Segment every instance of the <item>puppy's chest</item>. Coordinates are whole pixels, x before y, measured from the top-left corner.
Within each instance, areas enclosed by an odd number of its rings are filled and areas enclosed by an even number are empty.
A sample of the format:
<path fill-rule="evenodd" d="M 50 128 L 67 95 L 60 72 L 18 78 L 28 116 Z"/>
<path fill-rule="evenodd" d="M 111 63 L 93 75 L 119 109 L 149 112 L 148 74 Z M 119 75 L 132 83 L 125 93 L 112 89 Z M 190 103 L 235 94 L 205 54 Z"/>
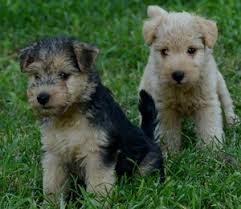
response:
<path fill-rule="evenodd" d="M 74 160 L 75 161 L 81 160 L 92 153 L 99 152 L 101 146 L 103 146 L 107 143 L 105 133 L 101 130 L 89 123 L 87 119 L 80 115 L 71 121 L 61 122 L 56 124 L 51 121 L 49 123 L 42 127 L 42 140 L 43 150 L 53 153 L 59 157 L 67 163 Z"/>
<path fill-rule="evenodd" d="M 193 113 L 193 112 L 206 105 L 207 100 L 204 93 L 203 93 L 201 89 L 190 89 L 186 90 L 182 89 L 168 89 L 170 90 L 163 91 L 160 99 L 161 103 L 160 108 L 167 109 L 165 108 L 171 109 L 185 115 L 189 115 Z"/>

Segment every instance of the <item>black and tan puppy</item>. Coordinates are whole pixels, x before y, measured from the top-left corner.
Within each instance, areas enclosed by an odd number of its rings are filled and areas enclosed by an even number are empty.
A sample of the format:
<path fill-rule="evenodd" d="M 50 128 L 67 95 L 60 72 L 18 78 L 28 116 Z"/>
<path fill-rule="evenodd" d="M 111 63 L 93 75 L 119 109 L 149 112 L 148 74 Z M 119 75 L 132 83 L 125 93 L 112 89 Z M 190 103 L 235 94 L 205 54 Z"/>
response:
<path fill-rule="evenodd" d="M 95 69 L 95 60 L 98 53 L 98 49 L 85 43 L 81 43 L 74 39 L 63 37 L 47 37 L 34 43 L 21 51 L 20 60 L 21 70 L 29 75 L 29 84 L 27 92 L 29 102 L 33 108 L 39 112 L 42 117 L 42 121 L 41 132 L 42 136 L 41 140 L 44 153 L 42 164 L 43 170 L 43 188 L 44 194 L 51 199 L 55 200 L 62 192 L 65 193 L 68 187 L 68 179 L 71 174 L 77 175 L 85 182 L 87 191 L 92 192 L 106 194 L 110 191 L 115 181 L 115 170 L 118 176 L 125 173 L 128 175 L 132 174 L 134 166 L 138 165 L 140 173 L 145 174 L 157 170 L 160 172 L 160 179 L 164 180 L 163 164 L 160 149 L 153 143 L 152 134 L 150 134 L 155 127 L 155 107 L 151 97 L 143 91 L 141 94 L 141 100 L 139 108 L 145 116 L 143 122 L 144 130 L 152 137 L 148 137 L 140 128 L 133 126 L 124 114 L 119 106 L 114 100 L 109 90 L 101 84 L 101 81 Z M 145 128 L 145 119 L 149 121 Z"/>

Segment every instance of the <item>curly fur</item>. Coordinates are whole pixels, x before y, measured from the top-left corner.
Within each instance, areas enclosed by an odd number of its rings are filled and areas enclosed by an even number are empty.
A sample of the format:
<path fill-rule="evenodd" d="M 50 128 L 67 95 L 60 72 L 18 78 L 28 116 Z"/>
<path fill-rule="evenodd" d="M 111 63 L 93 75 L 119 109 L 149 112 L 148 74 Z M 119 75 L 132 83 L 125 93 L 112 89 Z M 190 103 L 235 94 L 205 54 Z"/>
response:
<path fill-rule="evenodd" d="M 149 19 L 144 22 L 143 33 L 145 41 L 150 47 L 150 55 L 140 85 L 139 90 L 143 89 L 150 93 L 154 99 L 160 115 L 160 134 L 164 139 L 164 147 L 165 152 L 172 151 L 179 151 L 181 143 L 181 119 L 185 116 L 190 116 L 194 118 L 196 124 L 197 132 L 207 145 L 214 146 L 222 146 L 224 137 L 223 126 L 221 111 L 221 104 L 224 110 L 228 124 L 233 124 L 238 121 L 238 117 L 234 113 L 232 101 L 224 80 L 216 65 L 215 61 L 212 54 L 212 49 L 214 46 L 218 35 L 216 23 L 201 17 L 184 12 L 179 13 L 173 12 L 169 13 L 157 6 L 149 6 L 148 11 Z M 182 80 L 174 80 L 175 72 L 181 72 L 183 76 Z M 195 51 L 189 53 L 190 48 Z"/>
<path fill-rule="evenodd" d="M 44 154 L 42 162 L 43 172 L 43 189 L 44 193 L 48 198 L 57 202 L 61 193 L 67 193 L 69 187 L 68 180 L 71 174 L 78 176 L 85 183 L 87 192 L 93 192 L 97 194 L 106 195 L 111 192 L 112 187 L 115 182 L 115 171 L 118 176 L 125 175 L 131 175 L 135 170 L 137 165 L 142 175 L 158 170 L 160 174 L 160 180 L 164 181 L 164 172 L 161 152 L 159 148 L 155 146 L 153 138 L 149 138 L 142 129 L 132 125 L 113 98 L 111 93 L 107 88 L 103 86 L 95 68 L 94 64 L 98 51 L 96 47 L 65 37 L 47 37 L 36 42 L 23 50 L 20 57 L 20 64 L 22 71 L 29 74 L 28 98 L 31 105 L 40 115 L 44 119 L 41 128 L 41 136 L 42 147 Z M 149 94 L 143 92 L 141 95 L 145 95 L 146 102 L 141 102 L 140 109 L 144 111 L 147 108 L 155 113 L 155 106 Z M 144 126 L 143 130 L 148 130 Z M 154 127 L 148 127 L 154 130 Z M 153 114 L 153 118 L 157 117 Z"/>

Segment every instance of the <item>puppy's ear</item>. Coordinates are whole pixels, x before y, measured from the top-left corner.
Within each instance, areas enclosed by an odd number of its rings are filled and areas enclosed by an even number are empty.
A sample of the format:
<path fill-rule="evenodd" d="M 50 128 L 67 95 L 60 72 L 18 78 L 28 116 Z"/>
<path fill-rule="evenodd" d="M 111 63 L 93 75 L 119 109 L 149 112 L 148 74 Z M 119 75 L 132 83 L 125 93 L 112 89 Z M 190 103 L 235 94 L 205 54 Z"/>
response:
<path fill-rule="evenodd" d="M 96 47 L 85 43 L 81 43 L 77 41 L 74 41 L 73 44 L 73 48 L 76 58 L 78 66 L 80 70 L 80 71 L 84 71 L 92 67 L 95 63 L 96 58 L 99 52 L 99 49 Z"/>
<path fill-rule="evenodd" d="M 34 57 L 32 53 L 32 46 L 31 46 L 20 50 L 20 56 L 19 54 L 20 63 L 20 67 L 22 72 L 24 72 L 28 71 L 28 66 L 32 63 L 34 62 Z"/>
<path fill-rule="evenodd" d="M 157 32 L 156 30 L 158 26 L 159 26 L 163 19 L 163 17 L 159 16 L 153 18 L 149 20 L 147 20 L 145 21 L 143 27 L 143 33 L 144 39 L 146 43 L 146 44 L 151 45 L 155 39 L 156 37 L 156 32 Z"/>
<path fill-rule="evenodd" d="M 157 27 L 158 27 L 168 14 L 168 12 L 167 12 L 163 9 L 158 6 L 148 6 L 147 10 L 147 14 L 150 19 L 149 19 L 144 22 L 143 29 L 143 34 L 145 42 L 149 45 L 153 44 L 152 43 L 155 39 L 156 31 Z"/>
<path fill-rule="evenodd" d="M 154 5 L 150 5 L 149 7 L 148 5 L 147 12 L 148 17 L 152 17 L 150 18 L 154 17 L 159 16 L 164 16 L 168 15 L 168 12 L 161 8 L 161 7 Z"/>
<path fill-rule="evenodd" d="M 216 23 L 214 21 L 208 20 L 204 18 L 197 16 L 196 19 L 200 27 L 201 33 L 203 34 L 204 44 L 210 48 L 213 48 L 216 42 L 218 35 L 218 31 Z"/>

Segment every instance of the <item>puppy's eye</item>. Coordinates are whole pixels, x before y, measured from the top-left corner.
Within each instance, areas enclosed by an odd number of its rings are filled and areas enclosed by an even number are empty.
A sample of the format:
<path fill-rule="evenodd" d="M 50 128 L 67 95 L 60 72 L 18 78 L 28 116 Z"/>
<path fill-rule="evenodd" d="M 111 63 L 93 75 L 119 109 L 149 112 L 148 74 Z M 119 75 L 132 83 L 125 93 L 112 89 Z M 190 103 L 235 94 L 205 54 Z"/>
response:
<path fill-rule="evenodd" d="M 187 51 L 188 54 L 190 55 L 194 55 L 196 53 L 197 49 L 192 47 L 189 47 Z"/>
<path fill-rule="evenodd" d="M 39 74 L 35 74 L 34 76 L 35 80 L 40 80 L 40 78 L 41 78 Z"/>
<path fill-rule="evenodd" d="M 161 51 L 160 51 L 162 56 L 164 57 L 168 56 L 168 52 L 169 52 L 168 48 L 163 48 L 165 49 L 161 49 Z"/>
<path fill-rule="evenodd" d="M 65 80 L 67 80 L 70 75 L 71 74 L 63 73 L 65 72 L 60 72 L 59 75 L 60 79 Z"/>

